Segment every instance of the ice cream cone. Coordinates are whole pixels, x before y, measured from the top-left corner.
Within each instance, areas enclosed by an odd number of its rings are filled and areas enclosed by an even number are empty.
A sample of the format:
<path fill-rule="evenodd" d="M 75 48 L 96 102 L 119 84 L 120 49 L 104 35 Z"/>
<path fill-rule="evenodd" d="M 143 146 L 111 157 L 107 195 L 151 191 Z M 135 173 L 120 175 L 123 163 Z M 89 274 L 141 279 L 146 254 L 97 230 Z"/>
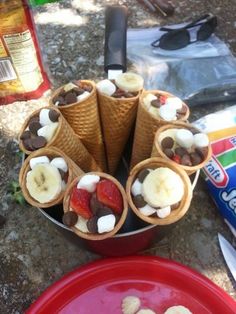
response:
<path fill-rule="evenodd" d="M 83 172 L 66 154 L 65 155 L 62 151 L 55 147 L 46 147 L 48 148 L 43 148 L 31 153 L 26 159 L 23 164 L 20 171 L 19 176 L 19 181 L 23 194 L 25 198 L 28 203 L 35 207 L 43 208 L 47 208 L 53 206 L 57 204 L 62 204 L 65 191 L 65 190 L 61 191 L 61 193 L 53 200 L 47 203 L 40 203 L 37 201 L 30 195 L 26 186 L 26 177 L 27 173 L 31 170 L 30 165 L 30 160 L 33 158 L 41 156 L 46 156 L 51 160 L 56 157 L 62 157 L 65 161 L 68 167 L 68 172 L 67 185 L 68 185 L 72 182 L 74 178 L 84 173 Z"/>
<path fill-rule="evenodd" d="M 118 188 L 122 196 L 123 202 L 123 211 L 121 215 L 119 220 L 112 231 L 99 234 L 100 233 L 89 233 L 83 232 L 77 228 L 75 227 L 71 227 L 71 228 L 79 237 L 90 240 L 103 240 L 111 237 L 117 233 L 124 223 L 126 219 L 128 211 L 128 204 L 125 191 L 121 184 L 113 177 L 112 176 L 105 173 L 99 172 L 91 172 L 86 174 L 94 174 L 99 176 L 102 178 L 107 179 L 113 182 Z M 83 176 L 84 175 L 80 175 L 72 181 L 70 185 L 67 187 L 64 198 L 63 205 L 64 213 L 68 212 L 70 209 L 70 196 L 73 188 L 80 180 Z"/>
<path fill-rule="evenodd" d="M 74 131 L 79 137 L 88 151 L 94 158 L 97 163 L 103 171 L 106 171 L 106 159 L 101 127 L 100 119 L 97 101 L 97 96 L 95 83 L 91 81 L 87 80 L 80 80 L 81 84 L 85 84 L 91 86 L 92 90 L 88 96 L 84 99 L 78 102 L 71 104 L 60 106 L 58 108 Z M 60 94 L 64 87 L 61 87 L 55 91 L 49 101 L 50 105 L 54 105 L 54 99 Z"/>
<path fill-rule="evenodd" d="M 150 158 L 143 161 L 136 165 L 131 171 L 127 181 L 126 187 L 126 191 L 128 202 L 131 208 L 138 217 L 143 220 L 151 224 L 160 225 L 168 225 L 178 221 L 185 215 L 190 205 L 192 197 L 192 189 L 190 180 L 187 174 L 184 170 L 170 162 L 161 158 L 155 157 L 154 158 Z M 171 211 L 170 215 L 164 218 L 161 218 L 143 215 L 135 205 L 134 205 L 131 192 L 131 188 L 139 172 L 144 169 L 155 169 L 161 167 L 166 167 L 172 170 L 178 174 L 182 180 L 184 185 L 184 194 L 180 202 L 179 207 Z"/>
<path fill-rule="evenodd" d="M 108 167 L 109 173 L 114 174 L 117 168 L 118 164 L 123 152 L 124 148 L 129 136 L 136 117 L 138 103 L 140 92 L 135 97 L 127 98 L 114 98 L 98 92 L 99 106 L 101 117 L 103 131 L 107 157 Z"/>
<path fill-rule="evenodd" d="M 162 148 L 159 139 L 161 133 L 170 129 L 185 129 L 198 131 L 199 133 L 202 132 L 192 125 L 188 123 L 178 122 L 179 123 L 168 124 L 161 127 L 156 131 L 153 144 L 152 152 L 151 156 L 154 157 L 162 157 L 163 159 L 168 161 L 174 165 L 177 165 L 187 172 L 188 176 L 194 173 L 198 170 L 204 167 L 204 166 L 211 157 L 212 153 L 210 142 L 207 148 L 207 152 L 203 161 L 200 163 L 196 165 L 192 166 L 188 166 L 180 164 L 178 164 L 174 161 L 167 157 Z"/>
<path fill-rule="evenodd" d="M 84 172 L 100 170 L 100 169 L 95 160 L 87 150 L 78 136 L 74 132 L 59 110 L 54 106 L 48 107 L 43 107 L 47 109 L 52 109 L 56 111 L 60 114 L 58 121 L 58 127 L 52 139 L 47 143 L 45 147 L 50 147 L 52 146 L 58 148 L 71 158 Z M 32 151 L 30 151 L 25 148 L 21 139 L 21 136 L 28 126 L 30 119 L 39 115 L 41 108 L 30 115 L 23 125 L 20 132 L 19 141 L 19 145 L 21 150 L 28 155 L 32 153 Z"/>
<path fill-rule="evenodd" d="M 136 122 L 134 138 L 133 145 L 131 161 L 131 165 L 130 170 L 134 166 L 141 161 L 150 157 L 151 155 L 153 142 L 154 140 L 154 135 L 157 129 L 166 124 L 170 124 L 170 121 L 166 121 L 162 119 L 155 116 L 149 112 L 143 102 L 143 98 L 150 93 L 155 94 L 159 94 L 165 96 L 172 97 L 174 96 L 167 92 L 156 90 L 151 91 L 144 91 L 140 97 Z M 185 115 L 180 118 L 181 121 L 187 121 L 189 114 L 189 109 L 187 105 L 183 103 L 186 107 L 187 111 L 186 111 Z"/>

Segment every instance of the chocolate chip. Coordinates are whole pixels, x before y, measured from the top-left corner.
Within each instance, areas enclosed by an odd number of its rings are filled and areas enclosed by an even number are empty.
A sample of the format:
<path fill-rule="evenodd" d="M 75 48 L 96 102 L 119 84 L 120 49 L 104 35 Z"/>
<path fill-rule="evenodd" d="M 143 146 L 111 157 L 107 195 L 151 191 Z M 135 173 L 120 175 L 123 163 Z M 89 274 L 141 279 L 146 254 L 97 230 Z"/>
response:
<path fill-rule="evenodd" d="M 82 87 L 84 91 L 91 92 L 93 88 L 91 85 L 84 84 Z"/>
<path fill-rule="evenodd" d="M 163 150 L 163 151 L 166 156 L 171 159 L 173 158 L 174 154 L 173 150 L 168 148 L 166 149 Z"/>
<path fill-rule="evenodd" d="M 126 98 L 131 98 L 135 96 L 131 93 L 129 92 L 126 92 L 124 96 Z"/>
<path fill-rule="evenodd" d="M 174 210 L 178 208 L 180 204 L 180 202 L 178 202 L 172 205 L 171 206 L 171 210 Z"/>
<path fill-rule="evenodd" d="M 37 131 L 42 127 L 40 123 L 36 121 L 33 121 L 29 123 L 29 130 L 33 133 L 31 134 L 37 135 Z"/>
<path fill-rule="evenodd" d="M 32 144 L 32 139 L 28 138 L 24 140 L 23 141 L 23 146 L 24 146 L 26 150 L 33 151 L 34 149 L 33 145 Z"/>
<path fill-rule="evenodd" d="M 65 172 L 61 169 L 58 169 L 62 180 L 64 180 L 66 178 L 67 174 L 67 172 Z"/>
<path fill-rule="evenodd" d="M 178 109 L 177 112 L 178 114 L 182 115 L 186 114 L 187 110 L 187 107 L 183 104 L 181 109 Z"/>
<path fill-rule="evenodd" d="M 63 223 L 67 226 L 70 227 L 74 226 L 77 223 L 78 219 L 78 215 L 73 211 L 69 211 L 65 213 L 64 214 L 62 218 Z"/>
<path fill-rule="evenodd" d="M 31 132 L 28 130 L 27 130 L 23 132 L 20 137 L 21 140 L 25 140 L 30 138 L 31 136 Z"/>
<path fill-rule="evenodd" d="M 99 209 L 103 207 L 101 203 L 97 200 L 96 193 L 93 193 L 91 198 L 90 201 L 90 208 L 93 214 L 96 215 L 96 214 Z"/>
<path fill-rule="evenodd" d="M 51 109 L 50 108 L 49 115 L 49 119 L 53 122 L 57 122 L 60 115 L 60 113 L 55 110 Z"/>
<path fill-rule="evenodd" d="M 133 196 L 133 201 L 134 205 L 138 208 L 142 208 L 143 207 L 147 204 L 142 196 L 143 195 L 138 195 L 134 197 Z"/>
<path fill-rule="evenodd" d="M 162 149 L 171 148 L 173 147 L 174 143 L 174 141 L 172 137 L 166 137 L 161 141 L 161 145 Z"/>
<path fill-rule="evenodd" d="M 109 208 L 105 206 L 101 207 L 98 209 L 96 214 L 98 218 L 102 217 L 103 216 L 110 215 L 108 214 L 113 214 L 113 213 L 112 209 Z"/>
<path fill-rule="evenodd" d="M 201 133 L 200 132 L 200 131 L 194 128 L 191 128 L 190 131 L 191 131 L 193 135 Z"/>
<path fill-rule="evenodd" d="M 148 169 L 144 169 L 140 171 L 138 175 L 138 178 L 139 182 L 143 183 L 144 180 L 149 173 L 149 170 Z"/>
<path fill-rule="evenodd" d="M 76 96 L 78 96 L 84 93 L 85 90 L 81 88 L 77 87 L 79 88 L 73 88 L 72 91 L 75 92 Z"/>
<path fill-rule="evenodd" d="M 152 104 L 150 105 L 156 108 L 160 108 L 161 105 L 159 100 L 157 99 L 153 99 L 155 100 L 152 100 L 150 104 Z"/>
<path fill-rule="evenodd" d="M 0 215 L 0 227 L 1 229 L 4 225 L 6 221 L 6 218 L 4 216 Z"/>
<path fill-rule="evenodd" d="M 115 92 L 115 94 L 114 92 L 112 96 L 116 98 L 120 98 L 124 96 L 125 95 L 125 91 L 121 90 L 122 89 L 117 89 Z"/>
<path fill-rule="evenodd" d="M 66 103 L 64 99 L 64 96 L 63 98 L 60 94 L 60 96 L 56 96 L 53 100 L 54 105 L 55 104 L 58 103 L 59 107 L 61 105 L 65 105 Z"/>
<path fill-rule="evenodd" d="M 89 232 L 93 233 L 97 233 L 98 231 L 97 220 L 98 222 L 98 217 L 94 216 L 88 220 L 87 223 L 87 227 L 89 231 Z"/>
<path fill-rule="evenodd" d="M 195 153 L 191 153 L 190 156 L 192 163 L 193 166 L 200 164 L 202 162 L 202 158 L 201 157 L 198 153 L 194 152 Z"/>
<path fill-rule="evenodd" d="M 197 152 L 201 157 L 203 161 L 206 157 L 208 153 L 208 147 L 204 147 L 200 148 L 196 148 L 195 150 L 196 154 Z"/>
<path fill-rule="evenodd" d="M 34 149 L 38 149 L 43 147 L 46 146 L 47 142 L 45 138 L 42 136 L 38 136 L 34 138 L 30 141 L 32 141 L 32 145 Z"/>
<path fill-rule="evenodd" d="M 180 156 L 181 157 L 185 155 L 186 154 L 188 154 L 188 152 L 185 148 L 181 147 L 177 147 L 176 149 L 175 147 L 175 154 Z"/>
<path fill-rule="evenodd" d="M 28 124 L 30 124 L 32 122 L 39 122 L 39 117 L 37 116 L 35 116 L 31 118 Z"/>
<path fill-rule="evenodd" d="M 187 166 L 192 166 L 191 158 L 190 158 L 189 154 L 185 154 L 181 157 L 180 164 Z"/>
<path fill-rule="evenodd" d="M 72 92 L 68 92 L 65 97 L 65 100 L 66 104 L 70 104 L 75 103 L 77 102 L 77 98 L 76 93 Z"/>

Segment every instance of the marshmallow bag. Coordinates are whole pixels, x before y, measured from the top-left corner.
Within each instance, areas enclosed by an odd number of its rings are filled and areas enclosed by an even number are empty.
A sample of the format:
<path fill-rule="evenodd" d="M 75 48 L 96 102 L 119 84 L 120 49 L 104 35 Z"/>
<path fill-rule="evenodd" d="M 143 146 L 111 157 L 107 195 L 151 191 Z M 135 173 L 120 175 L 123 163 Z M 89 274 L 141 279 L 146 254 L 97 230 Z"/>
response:
<path fill-rule="evenodd" d="M 73 130 L 77 134 L 88 151 L 92 155 L 99 166 L 101 170 L 106 171 L 106 159 L 105 152 L 102 135 L 102 131 L 99 113 L 97 99 L 97 95 L 95 83 L 93 81 L 85 80 L 81 80 L 81 84 L 85 84 L 91 86 L 92 90 L 88 96 L 83 100 L 79 101 L 75 103 L 61 106 L 58 106 L 58 108 Z M 60 87 L 55 91 L 50 99 L 49 103 L 52 107 L 54 105 L 53 100 L 60 94 L 64 87 Z"/>

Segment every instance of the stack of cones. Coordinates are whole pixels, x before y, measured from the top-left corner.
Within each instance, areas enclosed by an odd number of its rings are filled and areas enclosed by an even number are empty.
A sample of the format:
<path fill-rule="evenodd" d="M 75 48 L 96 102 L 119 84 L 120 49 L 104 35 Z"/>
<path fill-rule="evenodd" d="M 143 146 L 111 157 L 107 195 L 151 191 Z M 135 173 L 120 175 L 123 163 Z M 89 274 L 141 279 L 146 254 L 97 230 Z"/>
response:
<path fill-rule="evenodd" d="M 94 82 L 87 80 L 81 80 L 80 83 L 91 87 L 92 89 L 89 95 L 85 99 L 75 103 L 67 105 L 58 106 L 58 108 L 73 130 L 77 134 L 88 151 L 94 158 L 101 170 L 106 171 L 106 161 L 105 152 L 102 135 L 101 126 L 98 108 L 96 87 Z M 54 99 L 62 92 L 63 88 L 62 86 L 53 93 L 53 94 L 50 100 L 50 105 L 54 105 Z"/>

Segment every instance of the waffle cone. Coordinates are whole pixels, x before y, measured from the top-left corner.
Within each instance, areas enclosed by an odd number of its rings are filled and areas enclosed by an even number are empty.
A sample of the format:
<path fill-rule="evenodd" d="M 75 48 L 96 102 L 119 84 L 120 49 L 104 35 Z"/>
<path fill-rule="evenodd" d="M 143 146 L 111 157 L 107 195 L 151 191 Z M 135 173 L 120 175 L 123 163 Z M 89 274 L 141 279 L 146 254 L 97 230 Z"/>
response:
<path fill-rule="evenodd" d="M 71 104 L 62 106 L 58 106 L 58 108 L 62 114 L 74 131 L 79 137 L 88 151 L 94 158 L 100 168 L 104 171 L 106 170 L 106 159 L 104 145 L 102 135 L 100 119 L 97 101 L 97 96 L 95 83 L 91 81 L 87 80 L 81 80 L 81 83 L 92 86 L 92 90 L 89 96 L 83 100 L 76 103 Z M 49 104 L 54 106 L 53 99 L 61 93 L 63 87 L 61 87 L 55 91 L 50 99 Z"/>
<path fill-rule="evenodd" d="M 157 129 L 166 124 L 170 124 L 170 122 L 157 117 L 147 111 L 147 109 L 143 102 L 143 98 L 150 93 L 164 95 L 162 96 L 174 97 L 171 94 L 163 91 L 155 90 L 150 91 L 143 91 L 142 95 L 141 95 L 139 103 L 137 116 L 135 130 L 133 145 L 131 161 L 131 168 L 141 161 L 150 157 L 151 155 L 153 142 L 154 140 L 154 135 Z M 187 108 L 185 115 L 179 120 L 186 121 L 188 118 L 190 112 L 188 106 L 184 103 Z"/>
<path fill-rule="evenodd" d="M 151 156 L 154 157 L 161 157 L 166 160 L 175 165 L 177 165 L 187 172 L 188 176 L 194 173 L 198 170 L 204 167 L 208 160 L 211 158 L 212 152 L 210 143 L 209 142 L 207 154 L 205 158 L 200 164 L 193 166 L 189 166 L 178 164 L 166 156 L 163 151 L 160 144 L 158 139 L 159 139 L 161 133 L 169 129 L 174 129 L 179 128 L 177 129 L 182 129 L 184 128 L 189 130 L 193 130 L 193 129 L 199 132 L 202 132 L 192 125 L 188 123 L 178 122 L 179 123 L 168 124 L 159 128 L 155 134 Z"/>
<path fill-rule="evenodd" d="M 27 157 L 22 166 L 19 175 L 19 181 L 22 191 L 23 194 L 25 198 L 28 203 L 35 207 L 46 208 L 62 203 L 65 191 L 63 191 L 59 194 L 57 198 L 47 203 L 42 204 L 37 201 L 30 195 L 26 186 L 26 177 L 27 173 L 31 170 L 30 165 L 30 160 L 33 158 L 41 156 L 46 156 L 50 158 L 48 159 L 52 159 L 56 157 L 62 157 L 66 162 L 68 166 L 68 174 L 67 185 L 68 185 L 72 182 L 74 178 L 84 173 L 83 172 L 66 154 L 65 154 L 60 150 L 54 147 L 49 147 L 47 148 L 43 148 L 36 151 L 32 153 Z"/>
<path fill-rule="evenodd" d="M 137 114 L 137 109 L 140 92 L 137 96 L 130 98 L 114 98 L 98 92 L 99 105 L 106 150 L 108 166 L 109 173 L 114 174 L 115 172 L 127 141 Z"/>
<path fill-rule="evenodd" d="M 138 217 L 143 220 L 151 224 L 158 225 L 168 225 L 178 221 L 185 215 L 190 205 L 192 197 L 192 189 L 190 180 L 187 174 L 184 170 L 170 162 L 161 158 L 156 157 L 154 158 L 150 158 L 143 161 L 136 165 L 131 171 L 127 181 L 126 187 L 126 191 L 128 202 L 131 208 Z M 177 173 L 181 178 L 184 184 L 184 194 L 181 200 L 178 208 L 171 211 L 170 215 L 165 218 L 161 218 L 142 215 L 138 209 L 134 204 L 132 198 L 131 189 L 132 185 L 136 178 L 139 172 L 143 169 L 149 168 L 150 169 L 155 169 L 159 167 L 167 167 Z"/>
<path fill-rule="evenodd" d="M 61 150 L 67 155 L 85 172 L 92 171 L 100 170 L 100 169 L 94 159 L 89 153 L 79 138 L 75 133 L 58 109 L 54 106 L 55 107 L 43 107 L 48 109 L 52 109 L 58 112 L 60 115 L 58 122 L 59 124 L 57 129 L 53 137 L 49 143 L 44 147 L 55 147 Z M 22 141 L 20 138 L 21 134 L 25 131 L 28 125 L 31 118 L 39 115 L 41 108 L 30 115 L 23 125 L 20 132 L 19 141 L 19 145 L 21 150 L 29 156 L 32 152 L 25 149 Z"/>
<path fill-rule="evenodd" d="M 112 176 L 105 173 L 99 172 L 90 172 L 90 174 L 94 174 L 106 179 L 111 180 L 118 188 L 122 196 L 123 200 L 123 211 L 118 222 L 112 231 L 101 234 L 87 233 L 81 232 L 78 228 L 74 227 L 70 228 L 80 237 L 89 240 L 103 240 L 111 237 L 117 233 L 124 223 L 126 219 L 128 211 L 128 204 L 125 191 L 121 184 L 113 177 Z M 73 188 L 79 181 L 83 176 L 83 175 L 78 176 L 80 177 L 75 178 L 67 188 L 65 194 L 63 204 L 63 209 L 65 213 L 69 211 L 70 209 L 70 195 Z"/>

